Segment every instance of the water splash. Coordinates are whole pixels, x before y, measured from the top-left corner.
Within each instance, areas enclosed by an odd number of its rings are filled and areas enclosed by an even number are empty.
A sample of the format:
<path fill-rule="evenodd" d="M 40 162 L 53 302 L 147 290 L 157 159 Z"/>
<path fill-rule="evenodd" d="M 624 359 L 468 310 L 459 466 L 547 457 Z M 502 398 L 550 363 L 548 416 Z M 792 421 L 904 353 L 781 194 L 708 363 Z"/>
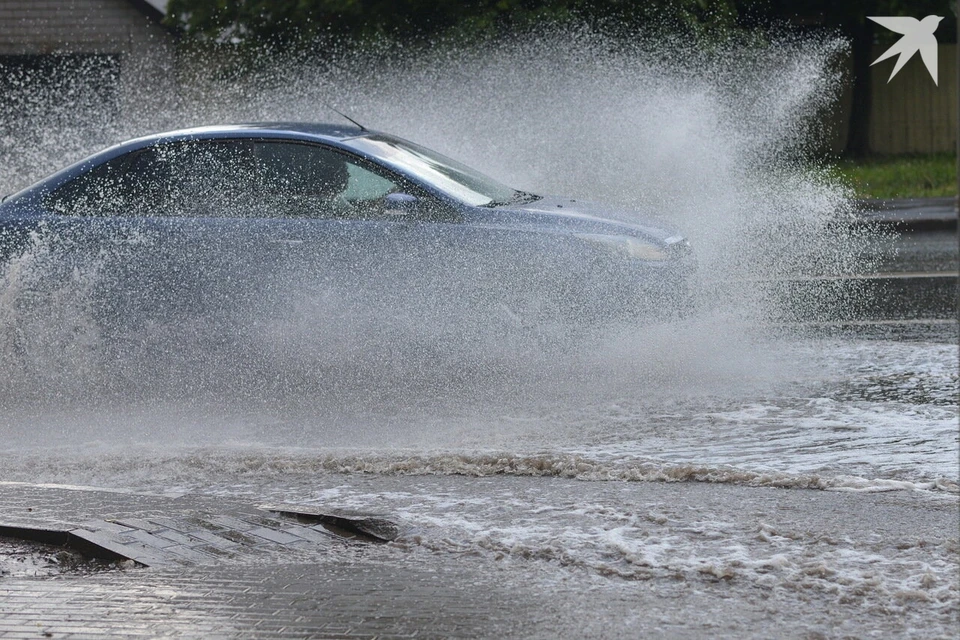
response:
<path fill-rule="evenodd" d="M 819 117 L 838 94 L 840 77 L 834 64 L 846 45 L 833 39 L 705 49 L 674 42 L 612 43 L 588 30 L 574 30 L 471 48 L 449 46 L 413 53 L 346 53 L 322 63 L 280 59 L 241 79 L 199 75 L 172 100 L 154 108 L 148 95 L 123 96 L 124 103 L 144 105 L 98 127 L 95 107 L 48 110 L 43 119 L 17 122 L 17 113 L 6 113 L 0 191 L 9 192 L 109 142 L 157 130 L 221 122 L 279 120 L 336 121 L 325 103 L 342 109 L 369 127 L 396 133 L 466 162 L 519 189 L 611 202 L 626 219 L 655 217 L 680 229 L 695 245 L 703 277 L 699 314 L 682 322 L 620 326 L 585 346 L 492 329 L 461 309 L 448 309 L 427 322 L 416 308 L 385 328 L 381 316 L 352 306 L 301 278 L 279 279 L 267 298 L 217 317 L 150 319 L 118 346 L 88 312 L 89 289 L 120 270 L 123 256 L 97 256 L 66 269 L 46 239 L 5 265 L 0 298 L 5 367 L 0 398 L 11 426 L 46 406 L 50 434 L 84 421 L 120 429 L 108 415 L 138 416 L 136 437 L 163 439 L 172 420 L 143 417 L 173 406 L 183 422 L 210 425 L 226 414 L 250 425 L 251 436 L 289 424 L 294 442 L 298 431 L 373 429 L 376 442 L 394 443 L 412 423 L 440 429 L 460 428 L 504 407 L 569 406 L 597 394 L 713 391 L 729 385 L 762 383 L 786 374 L 758 343 L 756 328 L 795 314 L 799 308 L 849 303 L 830 288 L 810 288 L 806 299 L 790 298 L 768 280 L 866 270 L 872 235 L 846 225 L 852 213 L 848 191 L 811 159 L 825 140 Z"/>

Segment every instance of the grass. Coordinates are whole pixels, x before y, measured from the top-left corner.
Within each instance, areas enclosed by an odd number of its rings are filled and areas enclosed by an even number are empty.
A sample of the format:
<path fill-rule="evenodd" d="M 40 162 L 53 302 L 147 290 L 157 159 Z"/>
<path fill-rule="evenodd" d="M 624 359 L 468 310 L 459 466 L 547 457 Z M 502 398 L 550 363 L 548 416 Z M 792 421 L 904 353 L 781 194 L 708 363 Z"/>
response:
<path fill-rule="evenodd" d="M 860 198 L 887 199 L 957 196 L 957 160 L 954 154 L 936 154 L 884 156 L 873 156 L 861 159 L 843 159 L 838 162 L 837 169 L 846 182 L 853 187 Z"/>

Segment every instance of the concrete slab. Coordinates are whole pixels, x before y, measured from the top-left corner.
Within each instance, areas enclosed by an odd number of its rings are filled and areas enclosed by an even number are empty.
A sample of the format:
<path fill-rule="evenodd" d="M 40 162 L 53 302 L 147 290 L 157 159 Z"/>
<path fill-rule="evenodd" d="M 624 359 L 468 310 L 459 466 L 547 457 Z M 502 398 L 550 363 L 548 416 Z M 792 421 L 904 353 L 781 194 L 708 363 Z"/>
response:
<path fill-rule="evenodd" d="M 261 555 L 282 556 L 285 551 L 322 548 L 331 549 L 348 542 L 330 533 L 321 533 L 322 527 L 313 528 L 300 526 L 294 518 L 271 517 L 253 505 L 221 499 L 211 500 L 196 496 L 175 498 L 164 496 L 122 494 L 122 501 L 116 493 L 86 488 L 41 486 L 18 483 L 3 483 L 0 501 L 0 535 L 50 543 L 71 545 L 97 556 L 84 543 L 95 546 L 106 557 L 116 556 L 150 567 L 216 564 L 232 559 L 244 559 Z M 108 518 L 97 518 L 95 511 L 109 514 Z M 16 521 L 3 522 L 3 518 L 12 518 L 16 514 Z"/>

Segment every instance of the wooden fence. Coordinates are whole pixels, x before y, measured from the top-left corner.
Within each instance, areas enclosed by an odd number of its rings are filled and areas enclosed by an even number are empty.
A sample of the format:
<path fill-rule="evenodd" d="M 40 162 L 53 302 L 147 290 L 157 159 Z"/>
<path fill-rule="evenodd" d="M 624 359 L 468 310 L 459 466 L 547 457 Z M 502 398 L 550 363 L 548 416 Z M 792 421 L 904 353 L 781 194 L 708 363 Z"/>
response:
<path fill-rule="evenodd" d="M 869 136 L 871 152 L 884 154 L 953 152 L 957 147 L 957 119 L 958 97 L 956 44 L 938 46 L 939 85 L 934 83 L 918 53 L 909 61 L 892 80 L 888 82 L 896 57 L 872 66 L 872 101 Z M 851 108 L 852 62 L 847 60 L 848 82 L 837 108 L 828 115 L 832 135 L 832 146 L 835 152 L 841 152 L 845 144 Z M 876 46 L 873 53 L 874 60 L 886 50 L 886 46 Z"/>

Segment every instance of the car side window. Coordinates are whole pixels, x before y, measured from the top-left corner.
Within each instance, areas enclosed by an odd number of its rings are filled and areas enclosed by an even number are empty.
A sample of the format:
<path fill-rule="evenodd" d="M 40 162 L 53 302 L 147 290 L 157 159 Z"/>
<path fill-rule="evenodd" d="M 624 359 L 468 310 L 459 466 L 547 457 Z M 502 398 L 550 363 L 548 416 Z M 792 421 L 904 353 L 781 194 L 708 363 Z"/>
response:
<path fill-rule="evenodd" d="M 233 217 L 258 214 L 257 191 L 258 175 L 248 146 L 241 141 L 217 140 L 164 144 L 136 151 L 106 163 L 56 189 L 48 198 L 47 205 L 54 212 L 70 215 L 95 216 L 150 216 Z"/>
<path fill-rule="evenodd" d="M 130 197 L 154 207 L 157 215 L 200 217 L 241 217 L 261 215 L 257 195 L 257 171 L 248 146 L 241 141 L 216 140 L 160 145 L 143 150 L 132 159 L 127 171 L 127 186 Z"/>
<path fill-rule="evenodd" d="M 398 190 L 397 184 L 359 165 L 348 163 L 348 170 L 349 178 L 344 196 L 348 201 L 356 203 L 376 201 L 393 192 Z"/>
<path fill-rule="evenodd" d="M 376 217 L 384 213 L 384 195 L 401 190 L 397 181 L 373 170 L 361 160 L 335 150 L 312 144 L 289 142 L 260 141 L 254 144 L 254 153 L 261 168 L 264 192 L 273 202 L 272 208 L 281 215 L 293 217 L 319 217 L 364 218 Z"/>
<path fill-rule="evenodd" d="M 108 215 L 115 215 L 124 210 L 124 166 L 129 158 L 125 156 L 100 165 L 57 188 L 46 199 L 46 207 L 53 212 L 64 215 L 103 216 Z"/>
<path fill-rule="evenodd" d="M 384 199 L 389 193 L 404 192 L 419 196 L 424 204 L 423 215 L 442 213 L 442 208 L 431 198 L 401 178 L 362 159 L 318 144 L 246 139 L 228 139 L 164 143 L 134 151 L 97 167 L 56 189 L 47 199 L 47 207 L 55 212 L 68 215 L 137 217 L 261 217 L 376 218 L 390 214 Z"/>

